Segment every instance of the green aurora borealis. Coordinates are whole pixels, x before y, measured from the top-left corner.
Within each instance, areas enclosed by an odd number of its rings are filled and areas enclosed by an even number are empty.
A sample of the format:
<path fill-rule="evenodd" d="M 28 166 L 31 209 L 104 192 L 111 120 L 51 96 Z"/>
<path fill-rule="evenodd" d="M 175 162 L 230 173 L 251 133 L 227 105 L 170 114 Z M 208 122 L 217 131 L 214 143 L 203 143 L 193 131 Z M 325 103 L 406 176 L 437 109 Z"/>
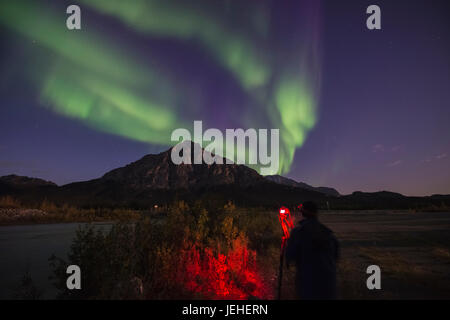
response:
<path fill-rule="evenodd" d="M 82 30 L 70 31 L 65 28 L 66 13 L 57 6 L 48 6 L 38 1 L 15 0 L 2 3 L 0 23 L 20 38 L 12 45 L 19 46 L 33 68 L 21 69 L 12 63 L 9 72 L 20 72 L 37 90 L 40 104 L 58 114 L 81 122 L 94 129 L 150 144 L 169 145 L 171 132 L 180 127 L 191 128 L 194 120 L 201 120 L 202 111 L 214 108 L 203 97 L 201 84 L 187 83 L 178 70 L 151 50 L 142 50 L 117 36 L 98 21 L 93 21 L 97 16 L 149 42 L 168 40 L 182 47 L 193 46 L 211 59 L 223 73 L 231 76 L 245 96 L 247 114 L 256 117 L 235 115 L 242 128 L 280 128 L 280 174 L 287 173 L 291 166 L 296 148 L 300 148 L 317 121 L 317 105 L 320 82 L 320 48 L 319 5 L 314 1 L 307 1 L 297 15 L 298 25 L 289 33 L 279 26 L 284 23 L 276 20 L 271 13 L 271 1 L 248 1 L 245 5 L 238 1 L 198 1 L 136 0 L 131 2 L 116 0 L 84 0 L 77 3 L 82 9 Z M 207 122 L 208 127 L 213 127 L 215 122 Z"/>

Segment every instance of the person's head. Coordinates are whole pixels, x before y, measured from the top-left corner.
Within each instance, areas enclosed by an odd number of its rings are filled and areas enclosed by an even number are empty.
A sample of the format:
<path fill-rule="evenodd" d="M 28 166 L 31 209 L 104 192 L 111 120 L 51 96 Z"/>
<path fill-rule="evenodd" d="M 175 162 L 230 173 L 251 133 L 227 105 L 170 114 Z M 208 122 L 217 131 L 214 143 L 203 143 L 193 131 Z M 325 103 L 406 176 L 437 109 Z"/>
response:
<path fill-rule="evenodd" d="M 305 202 L 299 206 L 301 215 L 305 218 L 318 218 L 318 208 L 316 204 L 314 202 L 310 201 L 307 201 Z"/>

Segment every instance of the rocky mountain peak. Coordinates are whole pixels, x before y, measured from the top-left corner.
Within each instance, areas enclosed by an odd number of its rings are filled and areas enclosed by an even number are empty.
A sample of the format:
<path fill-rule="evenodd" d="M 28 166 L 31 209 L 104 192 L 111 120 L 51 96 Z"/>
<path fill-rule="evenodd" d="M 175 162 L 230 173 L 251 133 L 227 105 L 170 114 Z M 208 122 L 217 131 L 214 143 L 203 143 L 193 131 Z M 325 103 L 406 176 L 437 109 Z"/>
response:
<path fill-rule="evenodd" d="M 105 174 L 101 179 L 113 181 L 122 183 L 134 189 L 190 189 L 205 188 L 214 186 L 235 184 L 240 187 L 246 187 L 264 181 L 263 177 L 259 175 L 256 171 L 243 165 L 229 164 L 207 164 L 203 162 L 200 164 L 194 164 L 194 156 L 198 157 L 200 155 L 194 155 L 194 150 L 195 144 L 189 141 L 189 145 L 187 149 L 191 151 L 191 164 L 184 164 L 177 165 L 172 162 L 171 157 L 172 148 L 159 154 L 153 155 L 147 155 L 139 160 L 117 169 L 111 171 Z M 205 150 L 201 148 L 202 156 Z"/>

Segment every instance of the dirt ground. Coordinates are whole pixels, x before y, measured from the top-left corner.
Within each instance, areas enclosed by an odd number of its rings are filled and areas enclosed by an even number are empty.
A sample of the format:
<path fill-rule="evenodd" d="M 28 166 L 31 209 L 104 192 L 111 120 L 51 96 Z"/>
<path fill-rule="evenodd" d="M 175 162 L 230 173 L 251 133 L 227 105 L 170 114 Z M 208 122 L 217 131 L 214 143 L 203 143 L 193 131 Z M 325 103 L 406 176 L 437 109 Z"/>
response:
<path fill-rule="evenodd" d="M 427 213 L 374 211 L 356 212 L 346 211 L 344 212 L 327 212 L 322 214 L 321 221 L 334 231 L 340 242 L 341 248 L 341 256 L 338 269 L 338 290 L 340 299 L 450 299 L 450 213 L 437 212 Z M 367 290 L 366 281 L 369 276 L 366 272 L 367 267 L 374 264 L 381 268 L 381 290 Z M 291 299 L 295 297 L 293 284 L 294 270 L 287 270 L 284 277 L 282 299 Z"/>

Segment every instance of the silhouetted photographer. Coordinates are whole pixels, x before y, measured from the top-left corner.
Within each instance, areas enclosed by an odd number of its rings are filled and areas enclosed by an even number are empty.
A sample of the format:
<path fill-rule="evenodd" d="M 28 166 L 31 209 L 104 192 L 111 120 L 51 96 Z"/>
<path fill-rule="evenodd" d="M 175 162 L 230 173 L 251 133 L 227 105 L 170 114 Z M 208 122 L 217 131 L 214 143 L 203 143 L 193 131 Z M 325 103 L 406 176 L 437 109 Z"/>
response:
<path fill-rule="evenodd" d="M 319 222 L 318 217 L 318 209 L 315 203 L 308 201 L 299 206 L 300 210 L 301 220 L 291 233 L 286 250 L 286 254 L 287 266 L 294 261 L 296 266 L 296 290 L 300 299 L 336 299 L 336 265 L 339 255 L 339 245 L 338 241 L 331 230 Z"/>

